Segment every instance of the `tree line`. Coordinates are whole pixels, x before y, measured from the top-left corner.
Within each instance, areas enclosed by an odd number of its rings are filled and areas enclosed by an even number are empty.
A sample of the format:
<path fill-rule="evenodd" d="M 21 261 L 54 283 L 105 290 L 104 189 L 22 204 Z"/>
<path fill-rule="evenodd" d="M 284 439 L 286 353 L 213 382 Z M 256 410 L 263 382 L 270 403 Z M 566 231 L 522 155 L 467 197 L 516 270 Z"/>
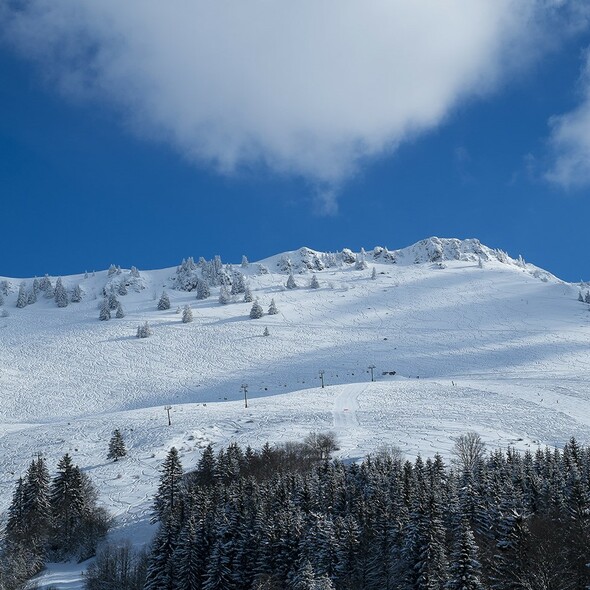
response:
<path fill-rule="evenodd" d="M 145 578 L 128 587 L 119 579 L 116 585 L 90 585 L 101 577 L 97 569 L 87 588 L 107 589 L 125 587 L 152 590 L 330 590 L 584 590 L 589 583 L 590 450 L 571 439 L 562 450 L 545 449 L 522 453 L 511 448 L 486 453 L 477 435 L 458 439 L 454 462 L 446 465 L 441 456 L 405 462 L 397 452 L 381 452 L 356 464 L 329 459 L 329 450 L 322 454 L 303 443 L 264 448 L 258 451 L 233 444 L 215 454 L 210 446 L 205 450 L 195 472 L 184 474 L 176 449 L 172 449 L 163 464 L 160 485 L 154 501 L 154 521 L 160 524 L 148 556 L 141 561 Z"/>
<path fill-rule="evenodd" d="M 97 543 L 106 535 L 110 522 L 107 512 L 97 504 L 98 492 L 88 476 L 75 465 L 67 453 L 58 463 L 56 474 L 51 477 L 45 460 L 41 455 L 32 461 L 24 477 L 18 480 L 8 511 L 0 546 L 0 590 L 15 590 L 25 587 L 27 580 L 41 571 L 47 561 L 60 561 L 74 558 L 81 561 L 95 554 Z"/>

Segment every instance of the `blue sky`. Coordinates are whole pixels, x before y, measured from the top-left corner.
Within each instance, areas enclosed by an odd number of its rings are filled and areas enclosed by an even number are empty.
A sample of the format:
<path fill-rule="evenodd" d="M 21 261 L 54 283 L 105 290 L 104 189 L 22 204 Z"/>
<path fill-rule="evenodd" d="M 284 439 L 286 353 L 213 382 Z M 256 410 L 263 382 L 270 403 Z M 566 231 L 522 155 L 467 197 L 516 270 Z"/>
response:
<path fill-rule="evenodd" d="M 148 98 L 155 81 L 164 84 L 163 71 L 146 68 L 143 78 L 113 77 L 124 67 L 137 69 L 138 54 L 121 50 L 116 69 L 112 63 L 96 76 L 96 65 L 88 55 L 64 55 L 55 48 L 66 44 L 70 30 L 55 29 L 44 43 L 24 37 L 10 16 L 0 14 L 0 33 L 0 195 L 2 226 L 2 276 L 66 274 L 107 267 L 111 263 L 148 269 L 175 265 L 184 257 L 221 255 L 224 260 L 238 262 L 243 252 L 252 260 L 305 245 L 321 250 L 380 246 L 400 248 L 428 236 L 478 238 L 489 246 L 502 248 L 571 281 L 589 278 L 587 240 L 590 207 L 585 144 L 575 135 L 584 125 L 586 48 L 590 39 L 584 27 L 564 33 L 559 42 L 539 49 L 537 38 L 519 52 L 533 55 L 512 68 L 506 55 L 493 57 L 495 43 L 479 48 L 481 61 L 466 64 L 457 78 L 471 77 L 469 84 L 446 82 L 431 92 L 441 97 L 419 111 L 396 95 L 396 78 L 391 81 L 392 95 L 382 103 L 369 93 L 350 94 L 351 105 L 340 104 L 337 77 L 320 89 L 293 81 L 287 74 L 276 92 L 264 83 L 252 96 L 245 92 L 235 104 L 226 103 L 227 94 L 255 81 L 227 69 L 223 56 L 209 60 L 226 71 L 223 85 L 215 77 L 195 90 L 195 101 L 186 88 L 187 70 L 179 74 L 179 82 L 166 78 L 166 91 Z M 87 44 L 96 43 L 106 55 L 118 43 L 98 32 Z M 163 31 L 160 52 L 174 56 L 176 49 Z M 281 89 L 291 85 L 302 93 L 293 106 Z M 422 63 L 422 49 L 410 49 L 407 59 Z M 262 108 L 235 108 L 267 101 L 273 118 Z M 288 53 L 284 56 L 298 66 L 307 57 Z M 120 34 L 124 40 L 130 23 L 121 18 Z M 71 32 L 79 35 L 79 23 L 72 19 Z M 356 111 L 362 114 L 347 128 L 346 123 Z M 317 93 L 319 102 L 307 101 L 307 93 Z M 30 23 L 47 26 L 33 13 Z M 392 101 L 400 105 L 397 111 L 388 108 Z M 281 116 L 283 101 L 289 119 Z M 566 116 L 551 125 L 552 116 Z M 451 49 L 450 64 L 458 63 Z M 419 64 L 410 74 L 420 75 Z M 499 32 L 488 33 L 497 42 Z M 380 71 L 373 78 L 383 83 Z M 317 73 L 307 70 L 311 81 Z"/>

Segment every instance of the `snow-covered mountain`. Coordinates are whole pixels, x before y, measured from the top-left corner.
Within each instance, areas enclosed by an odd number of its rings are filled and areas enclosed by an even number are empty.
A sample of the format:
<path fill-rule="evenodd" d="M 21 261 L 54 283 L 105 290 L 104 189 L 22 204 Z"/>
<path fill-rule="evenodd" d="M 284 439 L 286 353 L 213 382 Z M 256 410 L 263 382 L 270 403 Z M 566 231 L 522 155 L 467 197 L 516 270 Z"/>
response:
<path fill-rule="evenodd" d="M 61 278 L 68 300 L 79 290 L 80 300 L 61 307 L 40 288 L 32 297 L 34 279 L 0 278 L 0 473 L 0 509 L 7 507 L 14 483 L 35 453 L 43 451 L 51 464 L 68 451 L 98 484 L 105 504 L 118 517 L 114 537 L 130 536 L 139 543 L 149 540 L 148 511 L 161 460 L 172 444 L 180 449 L 185 468 L 195 464 L 205 444 L 236 442 L 253 445 L 299 439 L 312 430 L 336 430 L 342 457 L 358 458 L 385 444 L 398 444 L 407 455 L 449 451 L 457 434 L 474 429 L 492 446 L 560 445 L 572 435 L 589 443 L 590 355 L 590 317 L 587 304 L 578 301 L 580 286 L 565 283 L 547 272 L 473 240 L 430 238 L 398 251 L 380 247 L 364 252 L 321 253 L 305 247 L 245 265 L 187 259 L 178 267 L 151 271 L 119 268 Z M 239 273 L 266 313 L 260 320 L 248 317 L 252 306 L 239 292 L 227 306 L 218 302 L 222 282 L 236 282 Z M 114 428 L 122 429 L 130 456 L 118 464 L 106 461 L 108 437 Z M 126 317 L 98 321 L 105 293 L 120 301 Z M 197 301 L 196 282 L 206 274 L 211 280 L 211 297 Z M 136 338 L 137 326 L 148 321 L 153 334 L 147 339 Z M 194 322 L 184 323 L 176 309 L 191 305 Z M 169 310 L 156 309 L 164 289 L 172 302 Z M 242 384 L 248 386 L 248 408 L 244 407 Z M 290 272 L 299 288 L 286 289 Z M 279 313 L 266 315 L 273 298 Z M 168 426 L 165 407 L 171 405 L 172 426 Z M 19 295 L 32 303 L 18 309 Z M 324 371 L 325 389 L 320 388 L 319 371 Z M 308 287 L 314 274 L 320 288 Z M 48 277 L 54 290 L 58 277 Z"/>

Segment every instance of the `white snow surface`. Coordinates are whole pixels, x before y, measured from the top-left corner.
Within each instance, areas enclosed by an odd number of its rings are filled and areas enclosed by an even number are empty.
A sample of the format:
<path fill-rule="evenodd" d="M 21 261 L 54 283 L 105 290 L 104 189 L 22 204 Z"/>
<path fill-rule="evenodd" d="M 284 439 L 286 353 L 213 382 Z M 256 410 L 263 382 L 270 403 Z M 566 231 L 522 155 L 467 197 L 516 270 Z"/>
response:
<path fill-rule="evenodd" d="M 209 300 L 197 301 L 194 293 L 173 290 L 176 268 L 143 272 L 121 299 L 126 318 L 98 321 L 101 291 L 109 279 L 106 271 L 62 278 L 68 291 L 80 283 L 84 299 L 60 309 L 40 292 L 38 302 L 19 310 L 15 306 L 20 279 L 8 279 L 10 294 L 3 299 L 7 317 L 0 316 L 0 451 L 0 512 L 8 506 L 16 479 L 24 473 L 33 456 L 43 451 L 52 471 L 65 451 L 89 474 L 100 490 L 101 501 L 116 518 L 110 540 L 129 538 L 136 546 L 149 542 L 155 529 L 148 521 L 160 465 L 171 445 L 178 447 L 185 470 L 194 467 L 209 441 L 219 448 L 233 441 L 254 446 L 302 439 L 310 431 L 335 430 L 341 446 L 337 456 L 355 460 L 385 445 L 398 445 L 408 458 L 440 452 L 449 458 L 454 437 L 469 430 L 478 431 L 490 447 L 514 445 L 521 449 L 561 445 L 571 436 L 590 443 L 590 316 L 587 305 L 577 301 L 579 286 L 564 283 L 547 272 L 482 245 L 476 240 L 429 239 L 402 250 L 375 249 L 363 255 L 369 268 L 356 271 L 353 262 L 324 268 L 325 255 L 305 248 L 260 261 L 268 273 L 261 274 L 258 262 L 243 270 L 253 293 L 266 311 L 273 297 L 280 314 L 250 320 L 250 303 L 219 304 L 215 287 Z M 83 564 L 52 564 L 38 580 L 40 587 L 81 588 Z M 107 443 L 115 427 L 123 432 L 130 456 L 118 462 L 106 461 Z M 195 320 L 184 325 L 175 309 L 189 303 Z M 145 340 L 135 338 L 137 326 L 147 320 L 154 334 Z M 156 304 L 163 289 L 169 293 L 172 309 L 158 312 Z M 299 289 L 285 290 L 288 271 L 294 271 Z M 320 289 L 307 288 L 313 270 L 320 281 Z M 248 384 L 248 408 L 244 407 L 242 384 Z M 171 405 L 172 426 L 168 426 L 165 405 Z M 320 387 L 319 370 L 325 370 L 325 389 Z M 369 365 L 375 365 L 375 382 L 370 381 Z"/>

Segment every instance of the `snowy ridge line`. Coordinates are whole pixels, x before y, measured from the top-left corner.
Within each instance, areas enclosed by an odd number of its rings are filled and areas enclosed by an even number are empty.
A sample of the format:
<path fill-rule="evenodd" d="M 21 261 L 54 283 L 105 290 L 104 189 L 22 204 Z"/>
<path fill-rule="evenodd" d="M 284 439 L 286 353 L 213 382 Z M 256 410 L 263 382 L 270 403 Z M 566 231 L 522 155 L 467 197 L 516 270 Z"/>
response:
<path fill-rule="evenodd" d="M 472 238 L 467 239 L 430 237 L 405 248 L 392 250 L 379 245 L 370 250 L 355 252 L 347 248 L 337 252 L 324 252 L 305 247 L 271 256 L 251 264 L 283 273 L 295 272 L 320 271 L 340 265 L 351 265 L 364 260 L 368 265 L 372 262 L 379 262 L 403 265 L 437 263 L 454 260 L 467 262 L 492 261 L 518 266 L 525 269 L 538 278 L 545 280 L 559 280 L 549 272 L 525 262 L 522 256 L 513 259 L 503 250 L 490 248 L 482 244 L 478 239 Z M 24 281 L 33 281 L 32 277 L 19 278 L 0 276 L 0 281 L 7 281 L 9 289 L 13 290 Z M 80 281 L 88 277 L 88 272 L 71 275 L 64 275 L 63 279 Z M 142 271 L 147 273 L 166 272 L 172 277 L 176 269 L 174 266 L 163 269 L 157 269 Z M 102 277 L 107 270 L 92 271 L 91 275 Z M 123 269 L 115 267 L 119 270 L 128 273 L 133 273 L 135 268 Z M 46 275 L 51 279 L 56 279 L 59 275 Z M 7 287 L 7 285 L 0 285 L 0 290 Z"/>

